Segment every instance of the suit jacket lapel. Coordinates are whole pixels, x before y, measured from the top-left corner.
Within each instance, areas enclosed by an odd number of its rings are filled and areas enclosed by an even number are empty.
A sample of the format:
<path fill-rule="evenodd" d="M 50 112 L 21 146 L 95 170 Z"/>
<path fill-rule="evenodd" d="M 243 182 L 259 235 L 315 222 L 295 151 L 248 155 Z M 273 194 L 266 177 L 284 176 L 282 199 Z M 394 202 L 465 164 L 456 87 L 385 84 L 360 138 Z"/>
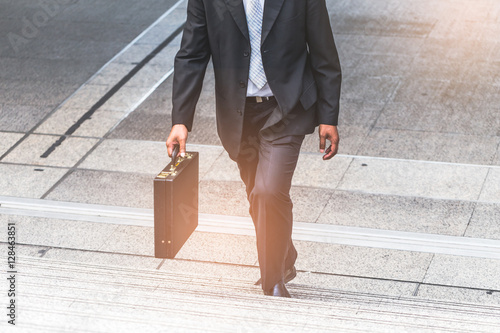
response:
<path fill-rule="evenodd" d="M 264 10 L 263 23 L 262 31 L 261 44 L 265 41 L 282 7 L 284 0 L 265 0 Z"/>
<path fill-rule="evenodd" d="M 241 0 L 225 0 L 228 9 L 237 25 L 245 37 L 249 40 L 249 36 L 248 29 L 243 1 Z"/>

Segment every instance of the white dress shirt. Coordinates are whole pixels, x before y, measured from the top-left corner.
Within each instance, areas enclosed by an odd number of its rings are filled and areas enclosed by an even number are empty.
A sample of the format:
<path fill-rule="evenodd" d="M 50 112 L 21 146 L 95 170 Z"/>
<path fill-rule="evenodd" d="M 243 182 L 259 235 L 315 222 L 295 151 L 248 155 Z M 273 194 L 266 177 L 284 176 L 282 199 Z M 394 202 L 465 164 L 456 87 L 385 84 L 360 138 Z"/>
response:
<path fill-rule="evenodd" d="M 255 96 L 266 97 L 273 96 L 273 94 L 267 82 L 260 91 L 250 79 L 248 80 L 247 89 L 247 97 L 251 97 Z M 250 0 L 243 0 L 243 4 L 245 9 L 245 11 Z M 263 8 L 264 8 L 265 0 L 260 0 L 262 7 Z M 254 50 L 250 51 L 253 52 Z"/>

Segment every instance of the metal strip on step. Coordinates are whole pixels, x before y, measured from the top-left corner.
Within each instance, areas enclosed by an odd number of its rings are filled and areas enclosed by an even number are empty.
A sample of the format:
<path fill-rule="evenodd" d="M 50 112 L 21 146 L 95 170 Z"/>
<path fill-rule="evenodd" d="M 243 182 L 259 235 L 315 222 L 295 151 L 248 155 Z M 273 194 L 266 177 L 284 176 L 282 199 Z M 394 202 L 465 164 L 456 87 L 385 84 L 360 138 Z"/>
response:
<path fill-rule="evenodd" d="M 356 227 L 300 222 L 294 222 L 293 239 L 304 241 L 388 249 L 485 258 L 500 259 L 500 240 L 485 239 L 422 233 Z M 136 208 L 100 205 L 0 196 L 0 214 L 25 216 L 113 224 L 153 227 L 153 210 Z M 244 217 L 216 215 L 210 214 L 199 214 L 199 225 L 196 231 L 240 235 L 255 236 L 254 226 L 250 218 Z"/>

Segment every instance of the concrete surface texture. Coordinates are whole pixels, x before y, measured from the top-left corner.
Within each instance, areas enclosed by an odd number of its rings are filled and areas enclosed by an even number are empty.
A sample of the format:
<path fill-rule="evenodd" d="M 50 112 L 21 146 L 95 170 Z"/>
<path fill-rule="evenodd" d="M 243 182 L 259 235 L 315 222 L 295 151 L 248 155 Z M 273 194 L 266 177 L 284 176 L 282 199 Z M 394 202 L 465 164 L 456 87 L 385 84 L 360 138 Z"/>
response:
<path fill-rule="evenodd" d="M 52 0 L 36 1 L 0 0 L 0 212 L 2 255 L 2 308 L 16 299 L 16 328 L 3 315 L 0 330 L 29 332 L 240 331 L 433 332 L 498 332 L 500 328 L 500 29 L 500 3 L 495 0 L 327 0 L 327 4 L 343 70 L 340 124 L 340 154 L 328 163 L 320 159 L 317 134 L 306 137 L 291 190 L 296 224 L 294 238 L 299 254 L 296 279 L 289 283 L 291 301 L 265 297 L 254 283 L 259 276 L 256 248 L 244 190 L 236 167 L 222 147 L 216 133 L 213 72 L 209 65 L 188 148 L 200 152 L 200 225 L 173 261 L 154 258 L 152 213 L 153 203 L 152 180 L 169 161 L 164 144 L 170 128 L 173 58 L 179 47 L 187 0 L 106 1 Z M 7 226 L 16 226 L 16 297 L 9 297 L 8 232 Z"/>

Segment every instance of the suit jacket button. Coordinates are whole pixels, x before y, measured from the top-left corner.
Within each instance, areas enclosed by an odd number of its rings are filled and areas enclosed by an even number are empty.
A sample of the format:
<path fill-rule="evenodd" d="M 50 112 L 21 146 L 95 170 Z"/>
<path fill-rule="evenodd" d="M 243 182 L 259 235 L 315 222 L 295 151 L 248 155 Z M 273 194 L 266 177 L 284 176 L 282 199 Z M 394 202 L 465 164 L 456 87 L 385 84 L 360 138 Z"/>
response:
<path fill-rule="evenodd" d="M 243 53 L 244 57 L 248 57 L 249 56 L 249 52 L 246 51 Z"/>
<path fill-rule="evenodd" d="M 241 88 L 245 88 L 246 86 L 245 82 L 244 81 L 240 81 L 239 83 Z"/>
<path fill-rule="evenodd" d="M 241 110 L 237 110 L 237 113 L 241 116 L 242 115 L 242 111 Z"/>

